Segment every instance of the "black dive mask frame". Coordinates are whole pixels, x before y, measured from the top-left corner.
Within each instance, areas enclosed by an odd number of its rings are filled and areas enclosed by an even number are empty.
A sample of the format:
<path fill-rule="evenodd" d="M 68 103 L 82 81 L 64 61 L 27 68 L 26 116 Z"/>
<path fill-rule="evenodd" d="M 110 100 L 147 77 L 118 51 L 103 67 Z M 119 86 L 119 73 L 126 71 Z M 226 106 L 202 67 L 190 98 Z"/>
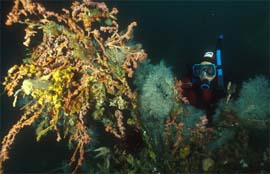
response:
<path fill-rule="evenodd" d="M 194 64 L 192 68 L 193 72 L 193 75 L 197 78 L 197 82 L 201 83 L 200 84 L 200 88 L 204 90 L 206 90 L 210 88 L 211 83 L 212 82 L 206 79 L 200 80 L 200 77 L 204 75 L 204 74 L 209 77 L 215 77 L 216 75 L 216 65 L 214 64 Z"/>
<path fill-rule="evenodd" d="M 192 68 L 193 74 L 195 77 L 199 77 L 205 72 L 207 76 L 212 76 L 212 77 L 216 76 L 216 65 L 214 64 L 194 64 Z"/>

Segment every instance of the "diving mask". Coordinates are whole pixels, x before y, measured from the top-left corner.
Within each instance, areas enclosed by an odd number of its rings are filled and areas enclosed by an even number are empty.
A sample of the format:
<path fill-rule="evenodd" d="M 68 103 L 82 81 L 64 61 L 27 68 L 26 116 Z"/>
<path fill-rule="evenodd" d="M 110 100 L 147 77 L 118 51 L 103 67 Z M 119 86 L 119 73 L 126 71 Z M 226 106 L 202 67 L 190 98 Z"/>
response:
<path fill-rule="evenodd" d="M 204 61 L 199 64 L 194 64 L 193 67 L 193 74 L 194 76 L 199 78 L 200 80 L 200 85 L 201 89 L 209 89 L 211 81 L 215 78 L 216 74 L 216 68 L 215 64 L 213 64 L 207 61 Z"/>
<path fill-rule="evenodd" d="M 213 64 L 194 64 L 193 67 L 193 75 L 197 77 L 215 77 L 216 75 L 216 66 Z"/>

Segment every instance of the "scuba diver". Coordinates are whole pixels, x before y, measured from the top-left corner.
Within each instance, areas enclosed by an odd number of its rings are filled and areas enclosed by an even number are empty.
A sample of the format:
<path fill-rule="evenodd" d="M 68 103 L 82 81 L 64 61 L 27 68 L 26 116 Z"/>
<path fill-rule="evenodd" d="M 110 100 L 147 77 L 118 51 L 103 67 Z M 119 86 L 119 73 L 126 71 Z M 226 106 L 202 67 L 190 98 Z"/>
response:
<path fill-rule="evenodd" d="M 199 64 L 194 64 L 190 73 L 182 79 L 181 78 L 182 84 L 183 96 L 187 98 L 190 104 L 197 108 L 204 110 L 210 123 L 212 119 L 211 117 L 213 114 L 215 109 L 215 105 L 220 98 L 224 97 L 224 87 L 223 76 L 221 56 L 221 46 L 223 35 L 218 36 L 218 40 L 215 53 L 210 51 L 205 52 Z"/>

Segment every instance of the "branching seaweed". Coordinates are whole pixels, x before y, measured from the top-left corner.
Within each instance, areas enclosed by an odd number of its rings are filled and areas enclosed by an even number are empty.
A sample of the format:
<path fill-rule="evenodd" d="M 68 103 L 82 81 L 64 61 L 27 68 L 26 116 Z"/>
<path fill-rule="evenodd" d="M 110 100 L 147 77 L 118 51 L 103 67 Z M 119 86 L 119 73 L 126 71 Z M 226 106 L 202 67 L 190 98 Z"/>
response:
<path fill-rule="evenodd" d="M 61 141 L 64 138 L 69 137 L 69 143 L 75 142 L 76 146 L 75 150 L 71 158 L 70 165 L 77 161 L 76 167 L 73 172 L 75 173 L 82 164 L 84 157 L 84 146 L 91 142 L 91 135 L 87 132 L 86 121 L 90 114 L 96 120 L 103 122 L 106 131 L 111 133 L 120 139 L 124 137 L 125 133 L 123 110 L 133 110 L 136 106 L 136 96 L 127 83 L 127 78 L 132 77 L 134 69 L 137 67 L 137 61 L 143 61 L 147 56 L 143 49 L 137 46 L 130 46 L 126 43 L 130 40 L 133 28 L 137 25 L 136 22 L 132 22 L 125 33 L 119 35 L 119 29 L 116 16 L 118 12 L 115 7 L 110 11 L 104 3 L 99 3 L 86 0 L 82 2 L 76 1 L 72 3 L 70 9 L 63 9 L 61 14 L 46 10 L 41 4 L 26 0 L 15 0 L 13 8 L 9 14 L 6 23 L 8 26 L 18 23 L 26 25 L 24 41 L 23 44 L 27 47 L 33 47 L 30 57 L 22 65 L 15 65 L 9 69 L 8 74 L 3 84 L 8 95 L 15 97 L 13 105 L 15 106 L 18 99 L 24 99 L 28 101 L 22 108 L 24 112 L 20 119 L 10 130 L 3 140 L 0 155 L 0 169 L 2 169 L 3 162 L 9 158 L 9 150 L 14 141 L 16 136 L 22 128 L 37 123 L 37 142 L 50 131 L 54 131 L 57 136 L 57 141 Z M 37 45 L 31 45 L 31 40 L 38 32 L 42 33 L 42 42 Z M 135 120 L 131 123 L 136 123 L 136 117 L 131 117 Z"/>

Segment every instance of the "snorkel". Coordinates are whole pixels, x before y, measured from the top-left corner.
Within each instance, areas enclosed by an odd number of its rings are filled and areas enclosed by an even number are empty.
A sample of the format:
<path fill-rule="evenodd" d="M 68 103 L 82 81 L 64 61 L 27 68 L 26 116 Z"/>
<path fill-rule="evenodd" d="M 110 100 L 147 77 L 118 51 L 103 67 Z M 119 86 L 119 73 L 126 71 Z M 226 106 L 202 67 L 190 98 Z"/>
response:
<path fill-rule="evenodd" d="M 222 34 L 218 36 L 218 39 L 216 47 L 216 64 L 217 68 L 216 66 L 217 72 L 217 80 L 218 88 L 220 89 L 224 87 L 223 73 L 222 66 L 222 51 L 221 53 L 222 45 L 222 41 L 224 37 Z"/>

